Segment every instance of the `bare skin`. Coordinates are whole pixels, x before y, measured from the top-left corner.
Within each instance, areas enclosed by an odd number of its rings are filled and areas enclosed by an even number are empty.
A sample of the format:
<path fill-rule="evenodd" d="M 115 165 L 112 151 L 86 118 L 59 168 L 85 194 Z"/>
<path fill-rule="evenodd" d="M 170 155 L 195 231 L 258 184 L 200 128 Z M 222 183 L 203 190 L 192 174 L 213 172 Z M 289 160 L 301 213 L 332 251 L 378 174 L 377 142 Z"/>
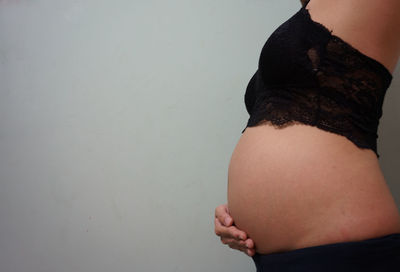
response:
<path fill-rule="evenodd" d="M 244 231 L 240 230 L 234 225 L 234 219 L 230 216 L 227 204 L 223 204 L 216 207 L 215 212 L 214 227 L 215 225 L 215 234 L 220 237 L 222 243 L 227 244 L 230 248 L 239 250 L 251 257 L 255 254 L 254 242 L 251 238 L 247 237 L 247 235 Z"/>
<path fill-rule="evenodd" d="M 363 53 L 377 60 L 393 73 L 400 54 L 400 0 L 384 0 L 380 1 L 372 0 L 311 0 L 307 7 L 313 20 L 323 24 L 335 34 Z M 337 148 L 332 149 L 339 162 L 343 158 L 348 159 L 348 164 L 359 167 L 357 172 L 343 171 L 346 164 L 336 164 L 341 173 L 349 173 L 349 179 L 343 185 L 339 185 L 340 180 L 332 180 L 331 184 L 339 184 L 338 191 L 348 192 L 349 200 L 343 203 L 338 209 L 345 210 L 350 210 L 354 208 L 352 216 L 362 215 L 362 220 L 366 220 L 367 225 L 360 220 L 357 224 L 362 228 L 366 225 L 374 227 L 365 230 L 365 234 L 356 238 L 363 239 L 399 231 L 399 216 L 385 182 L 373 153 L 369 150 L 359 151 L 355 146 L 351 146 L 345 139 L 331 139 L 326 133 L 317 131 L 313 132 L 313 128 L 301 127 L 292 130 L 293 139 L 300 139 L 304 136 L 304 145 L 308 144 L 306 134 L 313 135 L 322 134 L 315 137 L 315 141 L 321 141 L 321 149 L 327 143 L 346 146 L 340 154 Z M 256 251 L 255 243 L 246 232 L 236 226 L 226 203 L 215 208 L 215 234 L 220 236 L 223 244 L 242 251 L 249 256 L 253 256 Z M 273 146 L 260 146 L 261 142 L 276 133 L 265 126 L 264 128 L 252 128 L 245 132 L 248 140 L 242 140 L 242 151 L 237 154 L 238 159 L 249 148 L 249 144 L 256 139 L 262 139 L 258 143 L 257 149 L 265 148 L 271 155 Z M 290 249 L 319 244 L 320 240 L 325 243 L 352 240 L 357 236 L 351 231 L 355 228 L 349 224 L 348 228 L 342 228 L 340 240 L 332 236 L 332 240 L 322 240 L 316 237 L 309 236 Z M 384 230 L 382 224 L 373 225 L 373 220 L 378 217 L 379 213 L 373 213 L 372 204 L 370 210 L 364 210 L 360 208 L 372 202 L 378 195 L 382 202 L 376 203 L 382 211 L 388 212 L 383 218 L 390 218 L 392 222 L 380 221 L 387 223 Z M 257 210 L 257 206 L 250 205 L 241 211 L 236 207 L 239 218 L 244 217 L 245 211 Z M 268 192 L 279 192 L 271 196 L 276 200 L 280 199 L 279 191 L 272 187 L 268 187 Z M 364 195 L 356 195 L 351 193 L 361 189 L 365 190 Z M 296 145 L 291 148 L 293 154 L 304 154 L 303 150 L 296 153 Z M 323 157 L 327 150 L 323 150 L 317 160 L 325 161 Z M 343 220 L 337 213 L 335 216 L 336 207 L 329 214 Z M 317 196 L 318 188 L 310 182 L 309 188 L 314 188 Z M 326 173 L 322 168 L 320 176 L 325 178 Z M 223 224 L 225 217 L 230 219 L 227 225 Z M 373 176 L 375 177 L 367 180 L 370 187 L 365 187 L 367 178 Z M 264 161 L 264 165 L 271 164 L 275 161 Z M 236 195 L 240 195 L 241 188 L 237 187 Z M 242 219 L 243 226 L 251 226 L 247 223 Z M 256 211 L 257 216 L 266 209 Z M 303 167 L 300 163 L 290 161 L 296 165 Z M 298 198 L 297 204 L 305 202 Z M 324 225 L 324 220 L 315 225 Z M 346 187 L 351 181 L 353 187 Z M 333 160 L 326 160 L 325 162 L 330 164 Z M 353 195 L 357 197 L 353 200 L 349 197 Z M 302 217 L 309 216 L 303 212 Z M 282 181 L 280 175 L 273 178 L 278 178 Z M 276 137 L 275 142 L 282 137 Z M 343 174 L 343 180 L 348 178 Z M 329 181 L 323 186 L 329 186 Z M 242 239 L 236 237 L 242 234 Z M 313 169 L 315 174 L 318 169 Z M 269 250 L 266 246 L 265 253 Z M 316 217 L 310 216 L 310 220 Z M 260 244 L 266 242 L 260 240 Z M 253 195 L 249 198 L 258 197 Z M 364 30 L 368 28 L 368 33 Z M 294 176 L 299 173 L 293 173 Z"/>
<path fill-rule="evenodd" d="M 363 53 L 381 62 L 392 74 L 400 57 L 400 1 L 394 0 L 311 0 L 306 7 L 314 21 L 321 23 L 329 29 L 333 30 L 332 34 L 337 35 Z"/>

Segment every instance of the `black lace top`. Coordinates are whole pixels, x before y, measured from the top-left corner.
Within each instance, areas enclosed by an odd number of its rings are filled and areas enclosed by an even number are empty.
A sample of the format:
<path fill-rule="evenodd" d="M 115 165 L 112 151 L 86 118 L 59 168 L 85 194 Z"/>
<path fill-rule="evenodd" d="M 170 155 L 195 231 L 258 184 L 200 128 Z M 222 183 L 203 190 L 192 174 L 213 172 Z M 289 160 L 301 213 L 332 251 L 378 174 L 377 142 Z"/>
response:
<path fill-rule="evenodd" d="M 312 20 L 305 4 L 290 18 L 276 29 L 267 40 L 262 49 L 259 59 L 258 68 L 248 84 L 244 98 L 247 111 L 250 115 L 247 124 L 242 133 L 249 127 L 265 123 L 271 124 L 278 129 L 296 123 L 306 124 L 347 137 L 351 141 L 360 148 L 368 148 L 373 150 L 379 159 L 377 148 L 377 132 L 385 94 L 392 81 L 392 75 L 385 66 L 376 60 L 364 54 L 334 34 L 322 24 Z"/>

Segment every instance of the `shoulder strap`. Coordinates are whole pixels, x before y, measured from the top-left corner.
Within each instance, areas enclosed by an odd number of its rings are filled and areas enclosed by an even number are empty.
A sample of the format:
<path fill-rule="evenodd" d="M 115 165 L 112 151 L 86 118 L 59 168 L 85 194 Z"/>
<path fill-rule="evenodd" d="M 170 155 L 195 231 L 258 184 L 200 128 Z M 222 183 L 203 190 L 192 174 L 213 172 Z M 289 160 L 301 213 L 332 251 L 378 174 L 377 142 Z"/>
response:
<path fill-rule="evenodd" d="M 300 0 L 302 4 L 303 7 L 306 7 L 307 5 L 310 1 L 311 0 Z"/>

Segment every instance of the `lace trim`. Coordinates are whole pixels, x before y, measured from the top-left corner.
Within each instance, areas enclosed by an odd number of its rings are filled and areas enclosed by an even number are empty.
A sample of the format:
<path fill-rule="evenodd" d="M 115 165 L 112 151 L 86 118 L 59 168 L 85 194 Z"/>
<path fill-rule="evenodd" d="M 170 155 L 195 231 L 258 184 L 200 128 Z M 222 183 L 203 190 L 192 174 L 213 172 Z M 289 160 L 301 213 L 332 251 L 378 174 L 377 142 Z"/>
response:
<path fill-rule="evenodd" d="M 336 35 L 322 24 L 312 20 L 308 11 L 304 6 L 300 11 L 277 29 L 270 37 L 264 46 L 259 59 L 259 68 L 250 81 L 247 87 L 245 97 L 245 104 L 250 117 L 247 124 L 242 133 L 249 127 L 265 124 L 271 125 L 277 129 L 282 129 L 295 124 L 310 125 L 345 137 L 360 148 L 372 149 L 379 159 L 377 148 L 377 130 L 382 112 L 383 99 L 392 79 L 392 75 L 385 66 L 378 61 L 366 55 Z"/>

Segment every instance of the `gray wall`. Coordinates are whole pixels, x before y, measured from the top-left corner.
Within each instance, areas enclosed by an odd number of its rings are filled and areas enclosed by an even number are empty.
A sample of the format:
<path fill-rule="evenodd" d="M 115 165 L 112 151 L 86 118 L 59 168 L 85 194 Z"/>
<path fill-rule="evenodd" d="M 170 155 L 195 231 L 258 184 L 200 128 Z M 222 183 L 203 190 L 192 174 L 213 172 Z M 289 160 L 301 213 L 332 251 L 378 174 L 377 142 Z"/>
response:
<path fill-rule="evenodd" d="M 106 1 L 102 0 L 71 1 L 51 0 L 0 0 L 0 272 L 181 271 L 256 271 L 251 258 L 222 244 L 214 234 L 213 218 L 215 206 L 226 202 L 227 170 L 231 154 L 248 118 L 243 99 L 245 88 L 256 68 L 261 47 L 272 31 L 300 8 L 300 1 L 222 0 L 135 0 Z M 397 73 L 386 98 L 379 139 L 382 166 L 397 203 L 400 203 L 399 171 L 400 133 L 399 115 L 400 81 Z"/>

